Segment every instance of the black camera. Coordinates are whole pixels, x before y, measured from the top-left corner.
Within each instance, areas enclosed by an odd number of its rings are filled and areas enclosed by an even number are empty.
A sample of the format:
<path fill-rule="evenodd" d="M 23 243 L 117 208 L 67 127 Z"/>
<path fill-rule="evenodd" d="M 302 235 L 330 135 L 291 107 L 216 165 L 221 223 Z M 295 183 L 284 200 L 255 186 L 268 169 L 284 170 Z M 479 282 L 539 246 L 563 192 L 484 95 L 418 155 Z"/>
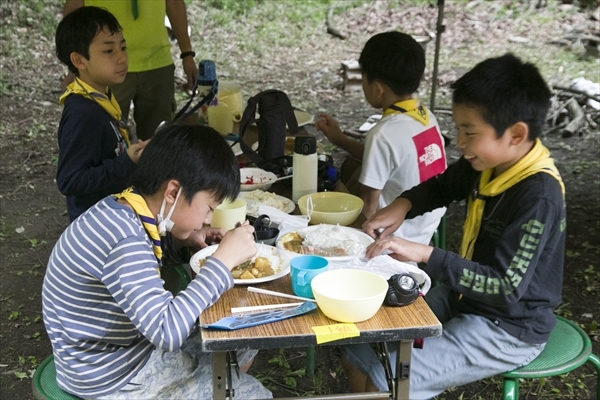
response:
<path fill-rule="evenodd" d="M 413 303 L 419 295 L 419 286 L 417 281 L 413 276 L 408 273 L 402 273 L 391 276 L 388 280 L 389 287 L 384 300 L 384 304 L 388 306 L 404 306 Z"/>

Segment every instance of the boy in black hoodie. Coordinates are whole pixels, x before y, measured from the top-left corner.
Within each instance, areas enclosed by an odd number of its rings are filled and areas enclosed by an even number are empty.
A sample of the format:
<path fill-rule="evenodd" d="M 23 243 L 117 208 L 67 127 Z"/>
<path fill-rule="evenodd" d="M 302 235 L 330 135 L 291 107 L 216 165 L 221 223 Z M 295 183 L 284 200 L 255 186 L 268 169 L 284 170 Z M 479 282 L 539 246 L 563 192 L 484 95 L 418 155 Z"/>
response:
<path fill-rule="evenodd" d="M 373 237 L 380 237 L 367 250 L 367 256 L 372 257 L 387 249 L 398 260 L 425 263 L 424 270 L 441 285 L 429 291 L 425 298 L 444 327 L 441 338 L 427 339 L 423 349 L 413 353 L 410 369 L 410 399 L 429 399 L 450 388 L 499 374 L 529 363 L 542 351 L 556 322 L 553 312 L 561 300 L 565 238 L 564 186 L 548 150 L 539 139 L 550 103 L 550 91 L 536 67 L 508 54 L 483 61 L 453 84 L 453 114 L 458 133 L 457 144 L 463 156 L 443 173 L 403 193 L 387 207 L 378 212 L 364 224 L 363 229 Z M 468 206 L 460 254 L 390 236 L 404 220 L 460 200 L 468 200 Z M 349 346 L 344 349 L 343 363 L 355 391 L 388 390 L 383 369 L 368 346 Z"/>

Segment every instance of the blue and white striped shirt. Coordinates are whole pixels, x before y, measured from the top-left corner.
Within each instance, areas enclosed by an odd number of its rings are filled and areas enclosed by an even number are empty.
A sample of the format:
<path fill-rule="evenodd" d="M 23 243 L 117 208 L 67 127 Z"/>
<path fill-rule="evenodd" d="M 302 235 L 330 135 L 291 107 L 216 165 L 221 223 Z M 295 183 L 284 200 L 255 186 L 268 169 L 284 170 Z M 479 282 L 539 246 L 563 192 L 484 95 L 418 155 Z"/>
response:
<path fill-rule="evenodd" d="M 224 291 L 233 287 L 233 280 L 227 268 L 212 256 L 187 288 L 174 297 L 162 287 L 164 283 L 157 274 L 157 262 L 149 240 L 137 216 L 131 209 L 116 202 L 115 198 L 107 197 L 88 210 L 72 223 L 60 237 L 51 254 L 44 280 L 42 294 L 44 322 L 53 347 L 59 386 L 64 390 L 82 397 L 96 397 L 109 394 L 125 386 L 144 365 L 152 351 L 157 348 L 167 351 L 174 351 L 180 348 L 193 329 L 193 325 L 202 311 L 215 302 Z"/>

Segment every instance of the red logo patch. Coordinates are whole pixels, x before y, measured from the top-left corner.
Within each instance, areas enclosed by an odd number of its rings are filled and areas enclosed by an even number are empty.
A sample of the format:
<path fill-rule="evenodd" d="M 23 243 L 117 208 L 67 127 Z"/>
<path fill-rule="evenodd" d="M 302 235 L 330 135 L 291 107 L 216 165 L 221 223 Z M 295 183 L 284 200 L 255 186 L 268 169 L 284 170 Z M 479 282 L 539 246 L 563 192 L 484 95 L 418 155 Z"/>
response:
<path fill-rule="evenodd" d="M 434 126 L 413 137 L 413 141 L 417 152 L 420 180 L 422 182 L 445 171 L 446 167 L 446 159 L 444 147 L 441 136 L 438 132 L 437 127 Z"/>

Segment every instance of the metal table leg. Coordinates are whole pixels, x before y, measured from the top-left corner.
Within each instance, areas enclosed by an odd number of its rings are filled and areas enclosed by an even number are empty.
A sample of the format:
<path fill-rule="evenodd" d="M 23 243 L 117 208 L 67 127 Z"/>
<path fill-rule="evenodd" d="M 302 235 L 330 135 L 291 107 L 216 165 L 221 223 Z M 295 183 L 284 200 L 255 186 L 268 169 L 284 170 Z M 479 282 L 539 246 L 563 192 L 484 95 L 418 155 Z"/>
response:
<path fill-rule="evenodd" d="M 410 366 L 412 345 L 413 341 L 400 341 L 398 344 L 398 356 L 396 362 L 395 387 L 396 390 L 392 397 L 396 400 L 409 400 Z"/>
<path fill-rule="evenodd" d="M 228 398 L 227 381 L 226 373 L 228 371 L 226 359 L 226 352 L 213 352 L 212 355 L 212 365 L 213 387 L 213 400 L 225 400 Z"/>

